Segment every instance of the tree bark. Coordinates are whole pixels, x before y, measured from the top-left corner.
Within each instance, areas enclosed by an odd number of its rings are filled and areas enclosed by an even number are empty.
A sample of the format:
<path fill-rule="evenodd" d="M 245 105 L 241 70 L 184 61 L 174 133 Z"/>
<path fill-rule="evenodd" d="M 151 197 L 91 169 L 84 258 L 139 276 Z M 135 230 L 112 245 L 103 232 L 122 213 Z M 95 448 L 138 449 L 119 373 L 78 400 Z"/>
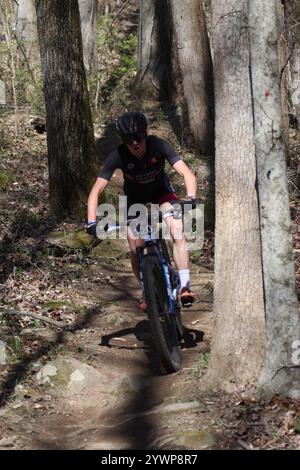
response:
<path fill-rule="evenodd" d="M 60 219 L 68 215 L 82 216 L 85 211 L 86 200 L 97 171 L 97 167 L 93 129 L 82 53 L 82 43 L 78 2 L 71 0 L 36 0 L 38 28 L 42 65 L 44 77 L 44 89 L 46 108 L 46 117 L 48 150 L 50 203 L 55 215 Z"/>
<path fill-rule="evenodd" d="M 6 96 L 5 85 L 5 81 L 4 83 L 1 79 L 0 82 L 0 105 L 5 105 L 6 103 Z"/>
<path fill-rule="evenodd" d="M 138 71 L 136 83 L 138 87 L 142 87 L 144 95 L 153 95 L 163 100 L 168 98 L 171 92 L 172 86 L 171 76 L 172 60 L 172 24 L 170 20 L 170 14 L 167 2 L 158 0 L 140 0 L 139 44 L 138 49 Z"/>
<path fill-rule="evenodd" d="M 216 318 L 209 367 L 204 383 L 207 387 L 218 388 L 229 391 L 256 382 L 261 369 L 264 355 L 265 333 L 263 291 L 257 194 L 255 188 L 256 172 L 250 77 L 249 76 L 249 48 L 247 0 L 233 0 L 229 2 L 212 0 L 215 86 L 216 116 L 216 210 L 214 313 Z"/>
<path fill-rule="evenodd" d="M 184 99 L 183 103 L 185 128 L 189 128 L 192 139 L 187 139 L 187 141 L 191 140 L 196 147 L 200 150 L 202 154 L 212 156 L 214 152 L 214 103 L 213 72 L 210 48 L 207 32 L 202 0 L 186 0 L 183 2 L 176 0 L 169 0 L 171 6 L 175 36 L 176 36 L 178 60 L 182 78 L 183 86 Z"/>
<path fill-rule="evenodd" d="M 286 155 L 288 158 L 289 142 L 289 109 L 288 100 L 289 102 L 288 93 L 289 70 L 288 63 L 288 43 L 286 35 L 285 21 L 284 14 L 284 7 L 281 0 L 276 0 L 277 15 L 278 37 L 278 62 L 280 78 L 281 108 L 282 106 L 282 135 L 284 142 Z"/>
<path fill-rule="evenodd" d="M 278 65 L 278 32 L 276 22 L 276 0 L 250 0 L 249 6 L 251 53 L 251 72 L 253 91 L 255 138 L 261 227 L 262 252 L 267 334 L 267 345 L 264 365 L 260 380 L 260 384 L 272 393 L 279 393 L 296 398 L 300 398 L 300 370 L 293 367 L 293 343 L 300 340 L 300 327 L 298 305 L 295 286 L 295 276 L 293 258 L 285 157 L 281 131 L 281 107 Z"/>
<path fill-rule="evenodd" d="M 79 0 L 79 5 L 81 24 L 81 28 L 83 44 L 83 58 L 86 71 L 89 74 L 95 72 L 97 69 L 97 4 L 97 0 Z"/>
<path fill-rule="evenodd" d="M 34 0 L 18 0 L 16 11 L 17 18 L 16 29 L 16 36 L 18 40 L 18 49 L 20 62 L 23 67 L 29 69 L 33 75 L 33 70 L 35 66 L 40 64 L 40 60 L 38 48 L 38 38 Z"/>
<path fill-rule="evenodd" d="M 287 32 L 288 35 L 289 51 L 291 55 L 290 63 L 291 81 L 291 97 L 295 112 L 298 122 L 298 129 L 300 125 L 300 0 L 289 0 L 285 2 L 285 8 Z"/>

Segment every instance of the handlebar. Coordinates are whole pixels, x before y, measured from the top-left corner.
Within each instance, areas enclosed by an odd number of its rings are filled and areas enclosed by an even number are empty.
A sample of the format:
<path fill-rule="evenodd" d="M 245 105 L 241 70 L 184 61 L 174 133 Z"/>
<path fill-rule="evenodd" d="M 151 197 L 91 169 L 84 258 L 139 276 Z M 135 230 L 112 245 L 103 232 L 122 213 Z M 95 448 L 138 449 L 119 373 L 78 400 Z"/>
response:
<path fill-rule="evenodd" d="M 197 200 L 187 199 L 179 200 L 169 201 L 172 206 L 174 206 L 174 209 L 169 209 L 165 211 L 159 211 L 156 213 L 149 212 L 149 205 L 148 208 L 148 214 L 147 223 L 145 220 L 145 225 L 151 225 L 151 223 L 161 223 L 163 219 L 172 216 L 176 219 L 181 218 L 184 210 L 189 211 L 196 208 Z M 110 225 L 108 224 L 103 227 L 103 230 L 108 233 L 114 231 L 119 230 L 129 225 L 140 217 L 140 216 L 134 216 L 129 218 L 122 224 Z"/>

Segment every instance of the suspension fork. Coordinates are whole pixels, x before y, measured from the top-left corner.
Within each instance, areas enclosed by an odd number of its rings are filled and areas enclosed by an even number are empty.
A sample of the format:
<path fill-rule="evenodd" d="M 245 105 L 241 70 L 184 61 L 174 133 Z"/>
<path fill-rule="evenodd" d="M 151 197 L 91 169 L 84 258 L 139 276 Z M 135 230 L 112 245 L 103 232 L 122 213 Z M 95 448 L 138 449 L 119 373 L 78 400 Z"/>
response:
<path fill-rule="evenodd" d="M 136 250 L 139 266 L 139 273 L 141 286 L 143 294 L 144 296 L 144 290 L 143 273 L 143 269 L 144 251 L 144 246 L 140 247 L 137 247 Z"/>

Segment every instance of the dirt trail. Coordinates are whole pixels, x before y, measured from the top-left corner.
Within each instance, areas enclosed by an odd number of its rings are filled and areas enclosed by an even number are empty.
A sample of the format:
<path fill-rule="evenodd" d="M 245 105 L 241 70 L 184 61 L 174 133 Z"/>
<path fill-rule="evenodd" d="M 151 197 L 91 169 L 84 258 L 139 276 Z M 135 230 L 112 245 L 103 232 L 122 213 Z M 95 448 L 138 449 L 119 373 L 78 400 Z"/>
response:
<path fill-rule="evenodd" d="M 65 334 L 62 351 L 44 365 L 36 364 L 36 372 L 30 374 L 27 379 L 18 385 L 13 399 L 0 412 L 9 431 L 0 443 L 0 448 L 53 449 L 153 449 L 157 448 L 174 449 L 197 449 L 214 447 L 214 437 L 210 430 L 210 414 L 209 405 L 198 400 L 197 379 L 197 361 L 201 353 L 207 351 L 210 337 L 211 313 L 211 288 L 212 274 L 209 269 L 193 266 L 192 286 L 198 300 L 192 308 L 182 313 L 187 332 L 182 348 L 182 368 L 178 373 L 163 377 L 157 372 L 148 320 L 144 313 L 139 310 L 137 300 L 140 293 L 131 272 L 128 260 L 124 260 L 117 266 L 101 263 L 101 273 L 107 275 L 108 284 L 97 289 L 103 306 L 92 315 L 84 329 Z"/>

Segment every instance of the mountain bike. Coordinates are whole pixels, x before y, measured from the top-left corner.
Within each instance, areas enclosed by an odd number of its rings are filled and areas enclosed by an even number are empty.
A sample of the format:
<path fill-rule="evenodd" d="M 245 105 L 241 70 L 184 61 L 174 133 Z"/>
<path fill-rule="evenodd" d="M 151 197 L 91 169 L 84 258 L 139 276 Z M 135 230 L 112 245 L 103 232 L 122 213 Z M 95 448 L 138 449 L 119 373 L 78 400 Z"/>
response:
<path fill-rule="evenodd" d="M 139 261 L 140 273 L 140 277 L 147 308 L 147 313 L 151 328 L 160 371 L 164 373 L 172 373 L 178 371 L 180 367 L 180 343 L 183 337 L 184 328 L 182 323 L 180 302 L 178 297 L 180 284 L 178 274 L 171 261 L 168 250 L 166 241 L 161 237 L 155 237 L 153 227 L 154 223 L 161 223 L 164 217 L 171 216 L 177 218 L 182 217 L 182 210 L 190 210 L 195 207 L 189 199 L 182 201 L 172 201 L 173 208 L 163 212 L 159 211 L 154 218 L 152 213 L 148 215 L 148 219 L 141 225 L 137 226 L 137 230 L 144 240 L 144 246 L 137 248 L 137 253 Z M 110 231 L 114 229 L 120 229 L 121 225 L 106 227 L 106 231 Z M 130 219 L 125 223 L 128 225 L 134 220 Z"/>

